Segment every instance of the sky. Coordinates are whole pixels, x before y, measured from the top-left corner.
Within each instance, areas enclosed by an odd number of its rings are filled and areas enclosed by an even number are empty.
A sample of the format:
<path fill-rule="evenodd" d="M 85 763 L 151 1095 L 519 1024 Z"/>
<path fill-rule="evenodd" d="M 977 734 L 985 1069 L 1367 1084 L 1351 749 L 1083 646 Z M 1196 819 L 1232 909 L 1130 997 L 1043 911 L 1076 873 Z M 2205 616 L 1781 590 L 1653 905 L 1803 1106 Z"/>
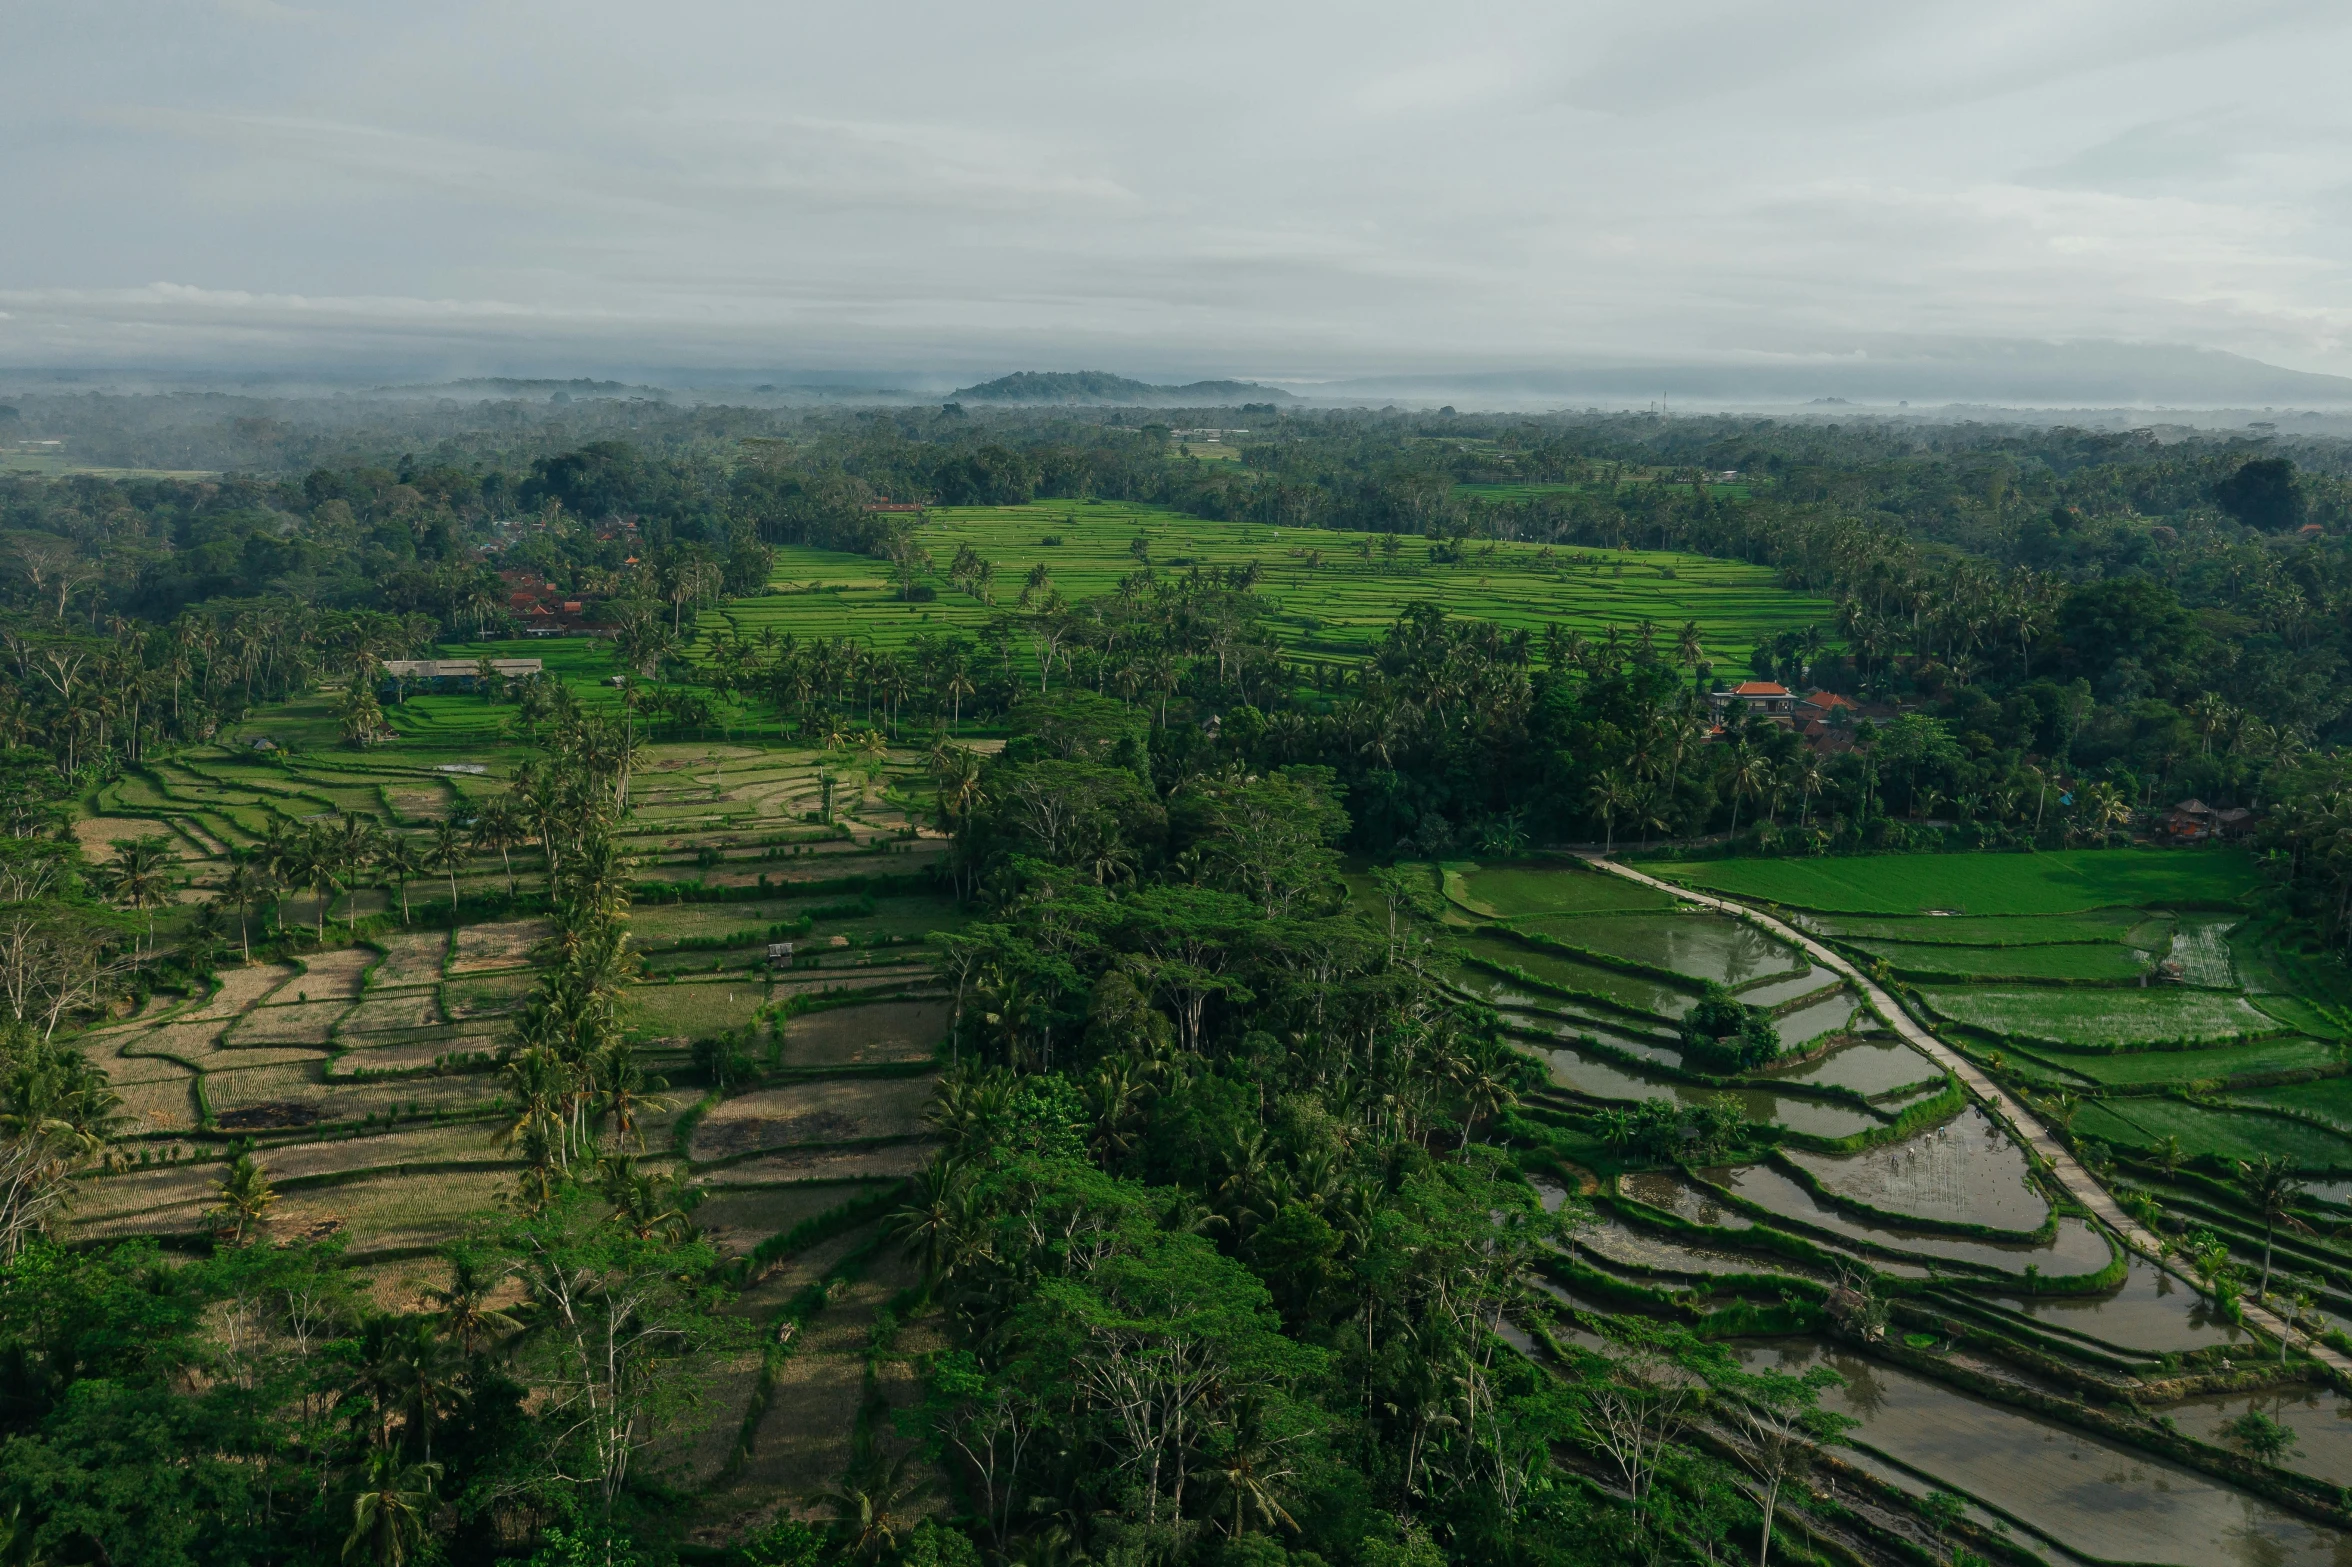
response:
<path fill-rule="evenodd" d="M 929 4 L 300 3 L 292 0 L 16 0 L 0 48 L 0 366 L 419 367 L 457 373 L 615 373 L 633 366 L 971 372 L 1089 366 L 1145 375 L 1310 378 L 1625 360 L 1828 363 L 1958 343 L 2091 340 L 2199 345 L 2304 370 L 2352 375 L 2352 8 L 2337 3 L 1550 0 L 1540 4 Z"/>

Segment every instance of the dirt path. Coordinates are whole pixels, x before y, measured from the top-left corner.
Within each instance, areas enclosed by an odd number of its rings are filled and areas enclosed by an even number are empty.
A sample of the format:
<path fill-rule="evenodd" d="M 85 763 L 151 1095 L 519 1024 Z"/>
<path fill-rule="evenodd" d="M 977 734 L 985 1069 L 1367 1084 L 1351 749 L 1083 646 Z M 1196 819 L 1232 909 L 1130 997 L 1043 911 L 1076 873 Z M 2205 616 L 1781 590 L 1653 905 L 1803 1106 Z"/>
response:
<path fill-rule="evenodd" d="M 1580 849 L 1578 856 L 1590 865 L 1665 892 L 1681 900 L 1739 918 L 1801 948 L 1817 963 L 1838 973 L 1855 986 L 1901 1038 L 1957 1077 L 1988 1112 L 2005 1123 L 2012 1136 L 2040 1157 L 2069 1194 L 2130 1247 L 2163 1266 L 2164 1243 L 2139 1224 L 2022 1105 L 1960 1053 L 1940 1041 L 1852 963 L 1798 929 L 1736 901 L 1697 892 L 1645 875 L 1594 851 Z M 2304 1334 L 2305 1350 L 2342 1376 L 2352 1377 L 2352 1358 Z M 2251 1324 L 2275 1337 L 2293 1332 L 2279 1317 L 2249 1300 L 2241 1306 Z"/>

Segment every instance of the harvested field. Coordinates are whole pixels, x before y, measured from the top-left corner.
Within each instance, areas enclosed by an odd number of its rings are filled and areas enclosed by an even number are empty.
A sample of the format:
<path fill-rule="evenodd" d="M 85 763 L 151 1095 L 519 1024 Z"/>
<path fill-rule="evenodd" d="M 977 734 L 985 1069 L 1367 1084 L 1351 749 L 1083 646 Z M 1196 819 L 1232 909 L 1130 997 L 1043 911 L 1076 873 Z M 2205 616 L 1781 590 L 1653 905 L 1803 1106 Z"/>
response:
<path fill-rule="evenodd" d="M 952 1009 L 947 1002 L 907 1001 L 840 1007 L 792 1018 L 785 1026 L 783 1061 L 787 1067 L 833 1066 L 871 1062 L 929 1059 L 945 1037 Z"/>
<path fill-rule="evenodd" d="M 230 1018 L 260 1002 L 271 993 L 299 976 L 293 965 L 281 962 L 223 969 L 219 989 L 192 1016 Z"/>
<path fill-rule="evenodd" d="M 326 1064 L 325 1075 L 328 1080 L 353 1081 L 365 1074 L 428 1068 L 450 1055 L 493 1054 L 501 1042 L 492 1034 L 454 1037 L 437 1037 L 350 1049 Z"/>
<path fill-rule="evenodd" d="M 928 1162 L 934 1150 L 927 1144 L 911 1142 L 871 1148 L 809 1149 L 761 1157 L 707 1172 L 700 1180 L 711 1187 L 793 1180 L 837 1180 L 849 1178 L 898 1178 L 913 1175 Z"/>
<path fill-rule="evenodd" d="M 553 937 L 555 927 L 548 921 L 530 920 L 458 927 L 449 965 L 451 975 L 517 967 L 529 962 L 534 948 Z"/>
<path fill-rule="evenodd" d="M 341 1000 L 315 1001 L 255 1007 L 223 1034 L 224 1041 L 235 1045 L 305 1043 L 325 1047 L 331 1027 L 349 1010 L 349 1004 Z"/>
<path fill-rule="evenodd" d="M 535 985 L 535 974 L 521 972 L 449 982 L 442 990 L 442 1005 L 451 1021 L 498 1015 L 512 1010 L 519 1006 Z"/>
<path fill-rule="evenodd" d="M 355 947 L 306 955 L 301 961 L 305 972 L 285 988 L 280 1000 L 302 1000 L 352 999 L 359 996 L 365 972 L 379 961 L 379 954 L 371 948 Z"/>
<path fill-rule="evenodd" d="M 340 1221 L 353 1253 L 438 1245 L 456 1235 L 469 1219 L 494 1210 L 498 1199 L 513 1188 L 513 1175 L 506 1170 L 486 1169 L 479 1173 L 447 1172 L 424 1181 L 392 1175 L 316 1189 L 299 1189 L 283 1194 L 270 1219 L 269 1232 L 276 1237 L 296 1236 L 331 1222 Z"/>
<path fill-rule="evenodd" d="M 695 1129 L 689 1153 L 697 1162 L 790 1145 L 916 1134 L 922 1129 L 921 1114 L 937 1084 L 935 1075 L 920 1078 L 815 1082 L 765 1089 L 723 1102 L 705 1115 Z"/>
<path fill-rule="evenodd" d="M 443 931 L 417 932 L 402 931 L 378 936 L 374 938 L 385 954 L 374 976 L 375 987 L 385 987 L 435 982 L 442 978 L 442 962 L 448 947 L 448 933 Z"/>
<path fill-rule="evenodd" d="M 714 1194 L 695 1209 L 695 1218 L 719 1248 L 731 1254 L 742 1254 L 769 1237 L 785 1233 L 804 1221 L 883 1189 L 885 1182 L 867 1185 L 821 1184 L 807 1186 L 748 1189 L 737 1187 Z"/>
<path fill-rule="evenodd" d="M 120 1112 L 131 1119 L 136 1130 L 142 1132 L 194 1131 L 197 1123 L 192 1088 L 194 1074 L 174 1067 L 177 1077 L 156 1076 L 137 1082 L 116 1084 L 115 1089 L 122 1101 Z"/>
<path fill-rule="evenodd" d="M 434 1026 L 443 1023 L 436 986 L 419 985 L 389 990 L 374 987 L 345 1015 L 338 1030 L 339 1037 L 391 1030 Z"/>

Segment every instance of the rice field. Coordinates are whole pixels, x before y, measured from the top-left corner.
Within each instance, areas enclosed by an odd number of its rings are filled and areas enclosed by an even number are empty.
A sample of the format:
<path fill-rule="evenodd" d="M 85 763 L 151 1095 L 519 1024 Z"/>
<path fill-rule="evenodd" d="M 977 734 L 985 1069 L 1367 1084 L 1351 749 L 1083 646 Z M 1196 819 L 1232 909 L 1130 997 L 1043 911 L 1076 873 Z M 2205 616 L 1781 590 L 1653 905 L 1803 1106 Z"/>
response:
<path fill-rule="evenodd" d="M 2052 1064 L 2102 1085 L 2122 1087 L 2153 1084 L 2214 1082 L 2286 1072 L 2339 1070 L 2344 1062 L 2341 1051 L 2334 1044 L 2303 1038 L 2282 1038 L 2217 1049 L 2170 1050 L 2103 1054 L 2076 1053 Z"/>
<path fill-rule="evenodd" d="M 689 1155 L 698 1162 L 787 1146 L 913 1135 L 921 1130 L 920 1116 L 937 1080 L 930 1077 L 895 1079 L 831 1080 L 763 1089 L 727 1100 L 707 1113 L 696 1126 Z"/>
<path fill-rule="evenodd" d="M 916 540 L 943 564 L 967 543 L 994 566 L 1000 590 L 1042 563 L 1055 587 L 1071 602 L 1106 595 L 1139 566 L 1131 545 L 1145 539 L 1155 571 L 1172 574 L 1257 565 L 1272 627 L 1294 657 L 1351 660 L 1367 652 L 1408 602 L 1433 601 L 1449 613 L 1536 632 L 1551 622 L 1597 637 L 1613 624 L 1629 633 L 1644 620 L 1668 629 L 1696 619 L 1705 634 L 1705 656 L 1721 667 L 1743 666 L 1757 641 L 1831 619 L 1829 602 L 1785 590 L 1770 569 L 1672 552 L 1573 550 L 1506 542 L 1474 545 L 1459 564 L 1433 565 L 1418 540 L 1394 559 L 1379 553 L 1386 536 L 1200 519 L 1133 503 L 1041 502 L 1025 506 L 933 508 L 915 530 Z M 768 594 L 703 611 L 701 628 L 754 636 L 768 628 L 810 636 L 853 637 L 890 649 L 923 632 L 976 631 L 996 610 L 936 575 L 934 602 L 904 603 L 884 563 L 873 557 L 788 546 L 779 548 Z"/>
<path fill-rule="evenodd" d="M 2147 956 L 2135 948 L 2111 944 L 2074 943 L 2039 946 L 1974 947 L 1912 942 L 1873 940 L 1851 943 L 1859 950 L 1885 962 L 1894 974 L 1908 979 L 1984 982 L 2045 980 L 2094 984 L 2135 983 L 2151 969 Z"/>
<path fill-rule="evenodd" d="M 2054 986 L 2004 990 L 1988 988 L 1934 988 L 1921 991 L 1922 999 L 1939 1016 L 1991 1034 L 2040 1041 L 2066 1050 L 2105 1051 L 2144 1049 L 2165 1044 L 2219 1042 L 2281 1033 L 2279 1024 L 2239 996 L 2172 988 L 2074 990 Z"/>
<path fill-rule="evenodd" d="M 2220 908 L 2240 904 L 2260 886 L 2260 874 L 2253 860 L 2239 851 L 2118 848 L 2025 853 L 1919 854 L 1681 862 L 1647 867 L 1652 873 L 1693 887 L 1800 909 L 1837 913 L 1895 915 L 2053 915 L 2112 908 Z"/>
<path fill-rule="evenodd" d="M 633 1030 L 649 1037 L 694 1040 L 750 1024 L 754 1010 L 769 998 L 765 979 L 740 977 L 640 986 L 630 994 L 627 1019 Z"/>
<path fill-rule="evenodd" d="M 2168 1137 L 2177 1137 L 2188 1155 L 2215 1155 L 2225 1160 L 2254 1160 L 2273 1154 L 2305 1170 L 2352 1172 L 2352 1139 L 2296 1120 L 2251 1111 L 2205 1107 L 2171 1099 L 2100 1100 L 2082 1107 L 2070 1127 L 2076 1136 L 2098 1139 L 2122 1147 L 2151 1149 Z"/>
<path fill-rule="evenodd" d="M 1465 909 L 1489 918 L 1514 919 L 1529 915 L 1667 913 L 1679 907 L 1671 895 L 1607 873 L 1587 870 L 1568 860 L 1538 864 L 1485 867 L 1474 864 L 1444 867 L 1445 885 L 1450 898 Z"/>

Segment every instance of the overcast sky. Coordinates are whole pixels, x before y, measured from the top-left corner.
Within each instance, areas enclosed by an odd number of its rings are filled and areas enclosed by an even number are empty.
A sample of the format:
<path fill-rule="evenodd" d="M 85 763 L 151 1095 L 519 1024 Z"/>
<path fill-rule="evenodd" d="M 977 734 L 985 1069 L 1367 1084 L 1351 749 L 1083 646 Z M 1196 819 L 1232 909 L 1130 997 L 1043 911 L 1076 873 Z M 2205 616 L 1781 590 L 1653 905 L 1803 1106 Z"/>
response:
<path fill-rule="evenodd" d="M 2236 0 L 1690 3 L 1394 4 L 695 4 L 16 0 L 0 30 L 0 364 L 408 364 L 532 374 L 649 366 L 1051 368 L 1298 377 L 1590 359 L 1882 353 L 1905 338 L 2104 338 L 2220 347 L 2302 369 L 2352 373 L 2352 6 Z"/>

